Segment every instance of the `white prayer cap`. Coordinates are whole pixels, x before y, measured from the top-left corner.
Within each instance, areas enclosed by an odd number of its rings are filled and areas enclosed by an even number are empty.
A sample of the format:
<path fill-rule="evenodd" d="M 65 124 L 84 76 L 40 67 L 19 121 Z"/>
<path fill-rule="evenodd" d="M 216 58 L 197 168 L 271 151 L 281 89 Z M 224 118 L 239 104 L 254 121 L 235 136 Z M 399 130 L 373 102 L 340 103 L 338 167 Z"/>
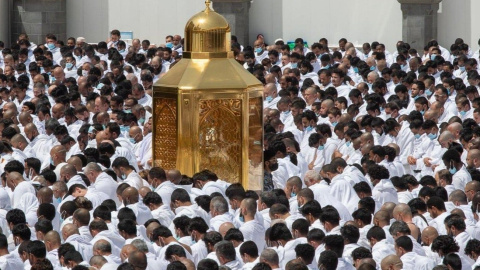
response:
<path fill-rule="evenodd" d="M 282 38 L 279 38 L 275 40 L 274 43 L 276 43 L 280 41 L 284 41 L 283 40 Z"/>
<path fill-rule="evenodd" d="M 86 39 L 83 37 L 78 37 L 76 40 L 76 42 L 85 42 Z"/>

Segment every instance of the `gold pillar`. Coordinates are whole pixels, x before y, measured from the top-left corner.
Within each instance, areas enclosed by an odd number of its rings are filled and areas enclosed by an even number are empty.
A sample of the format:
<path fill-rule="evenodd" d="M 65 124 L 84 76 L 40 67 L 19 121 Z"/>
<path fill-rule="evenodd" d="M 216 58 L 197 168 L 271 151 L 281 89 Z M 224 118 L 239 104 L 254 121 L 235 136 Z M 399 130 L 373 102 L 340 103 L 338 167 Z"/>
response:
<path fill-rule="evenodd" d="M 154 127 L 153 153 L 155 164 L 166 169 L 177 169 L 190 176 L 203 169 L 208 169 L 214 172 L 222 179 L 233 183 L 240 182 L 248 189 L 262 190 L 263 186 L 263 128 L 263 85 L 234 59 L 230 47 L 231 34 L 229 25 L 225 18 L 211 9 L 209 0 L 207 0 L 205 10 L 192 17 L 187 23 L 185 29 L 185 46 L 182 60 L 177 63 L 153 86 L 153 121 Z"/>

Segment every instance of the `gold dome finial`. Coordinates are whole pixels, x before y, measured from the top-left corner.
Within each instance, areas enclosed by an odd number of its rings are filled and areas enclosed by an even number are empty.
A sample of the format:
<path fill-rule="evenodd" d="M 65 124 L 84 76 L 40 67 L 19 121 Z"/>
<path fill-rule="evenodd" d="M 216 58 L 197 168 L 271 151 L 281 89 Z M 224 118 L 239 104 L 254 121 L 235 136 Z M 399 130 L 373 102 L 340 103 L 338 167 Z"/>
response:
<path fill-rule="evenodd" d="M 227 53 L 231 51 L 230 45 L 231 35 L 230 25 L 226 19 L 211 8 L 212 0 L 205 0 L 206 9 L 192 17 L 187 23 L 185 29 L 185 44 L 184 51 L 194 53 L 221 53 L 219 52 Z M 188 57 L 191 55 L 187 53 L 183 56 Z"/>
<path fill-rule="evenodd" d="M 211 9 L 211 1 L 210 0 L 206 0 L 205 2 L 206 8 L 205 12 L 208 13 L 209 13 L 209 12 Z"/>

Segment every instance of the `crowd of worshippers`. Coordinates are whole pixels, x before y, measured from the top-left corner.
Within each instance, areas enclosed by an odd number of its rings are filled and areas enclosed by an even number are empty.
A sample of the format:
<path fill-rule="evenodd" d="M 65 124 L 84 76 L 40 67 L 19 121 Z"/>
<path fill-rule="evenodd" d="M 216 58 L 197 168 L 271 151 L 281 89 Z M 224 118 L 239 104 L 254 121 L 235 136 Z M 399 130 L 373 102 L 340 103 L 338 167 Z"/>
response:
<path fill-rule="evenodd" d="M 82 270 L 87 269 L 247 270 L 420 269 L 480 269 L 480 112 L 478 61 L 479 54 L 458 38 L 448 51 L 432 39 L 420 53 L 404 42 L 398 42 L 396 52 L 390 53 L 378 42 L 366 43 L 358 49 L 344 38 L 332 49 L 325 38 L 307 47 L 301 38 L 291 46 L 280 40 L 269 46 L 261 34 L 251 46 L 243 46 L 232 36 L 234 58 L 264 84 L 264 116 L 263 163 L 250 162 L 251 170 L 263 167 L 263 190 L 250 190 L 238 183 L 232 184 L 205 168 L 189 177 L 176 170 L 166 170 L 152 165 L 152 85 L 181 59 L 183 39 L 178 35 L 166 37 L 165 44 L 157 46 L 146 40 L 133 40 L 131 46 L 121 40 L 120 31 L 112 30 L 109 41 L 91 45 L 83 38 L 69 38 L 65 44 L 49 33 L 44 44 L 34 45 L 24 33 L 8 49 L 0 42 L 1 152 L 0 167 L 0 269 Z"/>

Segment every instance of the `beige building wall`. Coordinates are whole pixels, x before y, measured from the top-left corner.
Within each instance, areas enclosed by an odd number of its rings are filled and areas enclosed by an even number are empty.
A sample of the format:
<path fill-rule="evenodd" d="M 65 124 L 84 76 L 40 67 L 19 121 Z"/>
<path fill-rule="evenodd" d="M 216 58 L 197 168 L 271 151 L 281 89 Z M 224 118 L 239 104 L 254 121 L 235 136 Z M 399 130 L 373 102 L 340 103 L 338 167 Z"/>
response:
<path fill-rule="evenodd" d="M 193 15 L 203 10 L 205 7 L 204 1 L 192 0 L 177 0 L 173 1 L 157 0 L 108 0 L 108 31 L 112 29 L 117 29 L 121 31 L 133 31 L 134 38 L 145 39 L 149 39 L 151 43 L 160 44 L 164 44 L 166 35 L 180 34 L 183 38 L 185 24 Z"/>
<path fill-rule="evenodd" d="M 67 37 L 86 37 L 86 42 L 93 43 L 97 43 L 108 38 L 109 28 L 108 20 L 109 16 L 109 0 L 67 0 Z"/>
<path fill-rule="evenodd" d="M 396 42 L 402 38 L 402 16 L 399 3 L 394 0 L 370 0 L 366 1 L 352 0 L 320 0 L 253 0 L 250 23 L 251 40 L 254 40 L 258 32 L 265 34 L 267 41 L 271 43 L 277 38 L 282 38 L 286 41 L 301 37 L 310 44 L 317 42 L 322 37 L 329 39 L 329 45 L 336 46 L 340 38 L 345 37 L 356 45 L 360 45 L 365 42 L 380 41 L 384 42 L 388 49 L 392 51 Z"/>

